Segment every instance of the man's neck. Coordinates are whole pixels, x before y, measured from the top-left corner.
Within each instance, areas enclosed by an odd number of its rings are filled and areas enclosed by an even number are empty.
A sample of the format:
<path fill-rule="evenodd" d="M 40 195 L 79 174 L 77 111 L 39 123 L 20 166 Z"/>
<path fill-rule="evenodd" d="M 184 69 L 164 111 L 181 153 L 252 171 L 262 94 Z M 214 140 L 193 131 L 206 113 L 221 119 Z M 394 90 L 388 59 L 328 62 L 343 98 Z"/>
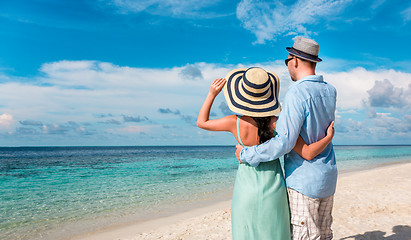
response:
<path fill-rule="evenodd" d="M 316 75 L 315 72 L 315 70 L 310 70 L 312 69 L 305 71 L 298 74 L 297 77 L 297 81 L 298 81 L 308 76 L 315 75 Z"/>

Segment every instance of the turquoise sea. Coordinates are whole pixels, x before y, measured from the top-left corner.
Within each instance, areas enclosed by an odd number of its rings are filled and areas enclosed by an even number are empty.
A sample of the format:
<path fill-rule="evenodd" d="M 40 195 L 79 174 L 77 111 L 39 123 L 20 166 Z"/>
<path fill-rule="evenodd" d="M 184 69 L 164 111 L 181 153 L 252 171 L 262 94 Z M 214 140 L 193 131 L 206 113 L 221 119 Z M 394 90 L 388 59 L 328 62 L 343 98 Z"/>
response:
<path fill-rule="evenodd" d="M 179 212 L 215 201 L 230 199 L 238 163 L 234 156 L 235 146 L 157 146 L 155 147 L 36 147 L 0 148 L 0 239 L 10 240 L 27 239 L 66 239 L 78 234 L 84 233 L 119 224 L 142 221 Z M 388 164 L 411 161 L 411 146 L 335 146 L 337 164 L 340 172 L 360 170 Z"/>

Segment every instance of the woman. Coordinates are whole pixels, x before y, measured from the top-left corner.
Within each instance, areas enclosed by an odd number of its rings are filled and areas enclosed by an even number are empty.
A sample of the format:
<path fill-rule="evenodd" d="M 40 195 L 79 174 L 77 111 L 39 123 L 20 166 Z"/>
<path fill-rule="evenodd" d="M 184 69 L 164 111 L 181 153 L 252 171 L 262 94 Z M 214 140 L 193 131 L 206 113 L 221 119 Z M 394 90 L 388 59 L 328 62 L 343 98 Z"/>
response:
<path fill-rule="evenodd" d="M 244 146 L 251 146 L 260 144 L 272 138 L 275 132 L 276 115 L 282 110 L 278 101 L 279 80 L 276 74 L 259 68 L 251 68 L 247 69 L 236 69 L 227 74 L 226 79 L 215 79 L 210 87 L 209 93 L 200 111 L 197 121 L 197 126 L 203 129 L 213 131 L 227 131 L 232 133 L 238 142 Z M 232 206 L 232 232 L 234 240 L 244 239 L 251 240 L 267 239 L 280 240 L 290 239 L 290 228 L 289 211 L 285 184 L 281 167 L 278 159 L 273 159 L 273 161 L 260 163 L 256 169 L 245 163 L 240 164 L 238 169 L 233 193 Z M 334 132 L 333 123 L 331 123 L 324 138 L 317 142 L 307 145 L 300 136 L 293 150 L 306 159 L 310 160 L 320 153 L 331 142 Z M 243 116 L 232 115 L 214 120 L 209 120 L 210 109 L 216 96 L 220 93 L 223 87 L 226 100 L 229 107 L 232 111 Z"/>

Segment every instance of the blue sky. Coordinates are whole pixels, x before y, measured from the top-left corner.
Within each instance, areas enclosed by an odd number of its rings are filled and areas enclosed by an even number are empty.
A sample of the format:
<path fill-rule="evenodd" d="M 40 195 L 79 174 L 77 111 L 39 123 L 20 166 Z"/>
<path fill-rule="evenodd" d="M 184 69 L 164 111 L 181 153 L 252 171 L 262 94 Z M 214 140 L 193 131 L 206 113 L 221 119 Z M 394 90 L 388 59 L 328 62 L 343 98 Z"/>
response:
<path fill-rule="evenodd" d="M 411 34 L 411 2 L 394 0 L 342 0 L 254 1 L 194 0 L 190 1 L 168 0 L 82 0 L 62 1 L 40 0 L 0 0 L 0 146 L 91 145 L 234 145 L 236 140 L 228 133 L 209 132 L 196 128 L 195 121 L 212 79 L 222 77 L 233 68 L 259 66 L 278 73 L 281 80 L 280 101 L 284 96 L 291 81 L 283 61 L 288 56 L 285 47 L 291 46 L 298 35 L 313 38 L 320 44 L 320 57 L 324 60 L 317 66 L 317 74 L 323 74 L 326 81 L 334 85 L 338 91 L 335 144 L 411 144 Z M 212 118 L 222 117 L 230 113 L 221 94 L 216 100 L 212 109 Z"/>

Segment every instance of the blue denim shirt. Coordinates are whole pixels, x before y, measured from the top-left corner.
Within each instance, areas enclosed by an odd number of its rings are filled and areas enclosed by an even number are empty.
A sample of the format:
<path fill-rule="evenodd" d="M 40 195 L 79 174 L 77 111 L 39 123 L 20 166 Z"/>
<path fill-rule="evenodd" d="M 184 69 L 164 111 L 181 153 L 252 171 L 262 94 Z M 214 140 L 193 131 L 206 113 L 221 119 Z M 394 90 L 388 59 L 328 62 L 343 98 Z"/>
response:
<path fill-rule="evenodd" d="M 336 99 L 336 91 L 333 86 L 323 81 L 323 76 L 319 75 L 311 75 L 297 81 L 291 85 L 285 97 L 282 108 L 283 109 L 276 123 L 276 129 L 277 135 L 268 141 L 260 145 L 251 147 L 244 148 L 240 155 L 240 161 L 246 162 L 255 167 L 261 162 L 265 162 L 270 161 L 284 155 L 284 160 L 285 178 L 287 186 L 311 198 L 323 198 L 333 195 L 335 192 L 337 177 L 337 171 L 335 157 L 332 143 L 327 146 L 322 153 L 310 161 L 305 160 L 293 150 L 299 134 L 308 145 L 323 138 L 326 134 L 326 130 L 330 123 L 335 119 Z"/>

